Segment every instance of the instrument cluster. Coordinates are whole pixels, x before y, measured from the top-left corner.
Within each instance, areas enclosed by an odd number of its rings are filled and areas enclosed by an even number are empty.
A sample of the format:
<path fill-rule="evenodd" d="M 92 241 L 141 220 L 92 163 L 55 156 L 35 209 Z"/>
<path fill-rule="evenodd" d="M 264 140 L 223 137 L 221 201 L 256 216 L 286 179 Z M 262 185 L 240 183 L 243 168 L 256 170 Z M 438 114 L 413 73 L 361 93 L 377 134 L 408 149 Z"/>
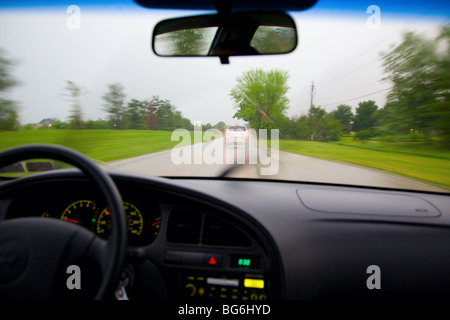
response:
<path fill-rule="evenodd" d="M 58 212 L 52 213 L 44 211 L 40 217 L 50 217 L 77 224 L 90 230 L 103 239 L 108 239 L 111 234 L 111 216 L 108 207 L 100 205 L 95 201 L 87 199 L 81 199 L 69 203 L 60 214 Z M 141 246 L 152 242 L 158 234 L 161 221 L 161 216 L 159 212 L 150 212 L 144 207 L 140 207 L 130 202 L 124 201 L 123 203 L 128 225 L 128 232 L 129 244 L 132 246 Z"/>
<path fill-rule="evenodd" d="M 103 239 L 108 239 L 111 235 L 111 214 L 103 197 L 89 185 L 81 182 L 73 181 L 68 189 L 67 184 L 49 183 L 40 188 L 30 186 L 21 199 L 14 201 L 9 209 L 8 218 L 16 218 L 34 216 L 39 216 L 43 218 L 54 218 L 79 225 L 93 232 Z M 161 224 L 161 211 L 158 201 L 148 194 L 149 190 L 142 188 L 131 188 L 125 185 L 121 192 L 125 214 L 128 224 L 128 245 L 132 247 L 147 246 L 155 240 L 159 232 Z"/>

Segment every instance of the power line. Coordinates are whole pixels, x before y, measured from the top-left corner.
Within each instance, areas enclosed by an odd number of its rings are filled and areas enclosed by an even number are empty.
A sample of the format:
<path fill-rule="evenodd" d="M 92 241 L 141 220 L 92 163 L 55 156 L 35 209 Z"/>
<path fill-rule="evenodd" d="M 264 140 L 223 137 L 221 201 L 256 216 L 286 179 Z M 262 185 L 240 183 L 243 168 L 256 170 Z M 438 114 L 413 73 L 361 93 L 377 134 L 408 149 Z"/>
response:
<path fill-rule="evenodd" d="M 353 88 L 349 90 L 342 92 L 338 93 L 340 94 L 335 94 L 330 97 L 324 97 L 326 98 L 321 100 L 332 100 L 339 96 L 341 96 L 347 94 L 351 92 L 357 91 L 364 88 L 371 86 L 380 82 L 380 80 L 378 80 L 361 86 L 356 88 Z"/>
<path fill-rule="evenodd" d="M 341 104 L 358 99 L 363 98 L 369 96 L 392 89 L 394 87 L 390 87 L 388 88 L 387 88 L 377 91 L 361 96 L 353 98 L 338 102 L 329 104 L 322 106 L 323 107 L 331 106 L 332 105 Z"/>
<path fill-rule="evenodd" d="M 351 59 L 339 66 L 334 68 L 331 70 L 316 77 L 316 79 L 324 77 L 329 75 L 335 71 L 351 63 L 355 60 L 371 51 L 390 38 L 394 35 L 389 35 L 389 36 L 367 49 L 357 55 Z M 419 17 L 427 16 L 431 12 L 435 10 L 443 1 L 439 0 L 434 3 L 434 5 L 423 13 L 415 15 Z M 365 64 L 355 68 L 355 71 L 359 70 L 360 67 L 363 68 L 368 65 L 370 65 L 373 61 L 380 60 L 380 58 L 376 58 Z M 340 76 L 332 78 L 331 80 L 327 80 L 317 83 L 322 84 L 334 81 L 340 78 Z M 445 17 L 441 23 L 445 22 L 449 18 Z M 344 74 L 345 76 L 354 72 L 351 71 Z M 416 20 L 410 16 L 410 20 L 414 22 Z M 448 25 L 450 23 L 450 22 L 446 24 Z"/>
<path fill-rule="evenodd" d="M 361 70 L 374 63 L 380 61 L 383 57 L 378 57 L 360 65 L 346 72 L 338 76 L 331 78 L 336 72 L 338 70 L 348 65 L 353 62 L 357 59 L 365 55 L 370 52 L 374 49 L 393 37 L 393 35 L 390 35 L 368 48 L 358 54 L 344 63 L 316 77 L 316 79 L 323 79 L 323 82 L 319 81 L 318 84 L 323 84 L 335 81 Z M 369 93 L 364 95 L 334 103 L 329 104 L 322 106 L 325 107 L 341 104 L 366 97 L 392 89 L 394 87 L 390 87 L 384 89 Z M 420 14 L 414 15 L 417 17 L 424 17 L 428 15 L 433 11 L 436 10 L 443 1 L 437 0 L 433 6 L 426 11 Z M 416 19 L 411 16 L 410 19 L 411 24 L 410 28 L 418 23 L 414 23 Z M 447 21 L 448 21 L 448 17 L 444 17 L 439 24 L 441 25 Z M 450 24 L 450 22 L 447 22 L 446 26 Z M 362 87 L 369 86 L 366 85 Z M 312 96 L 311 99 L 312 102 Z"/>
<path fill-rule="evenodd" d="M 334 78 L 332 78 L 323 82 L 319 82 L 319 84 L 324 84 L 335 81 L 335 80 L 339 80 L 350 75 L 367 67 L 371 65 L 376 62 L 380 61 L 383 59 L 381 57 L 377 57 L 377 58 L 370 60 L 370 61 L 356 67 L 345 73 Z"/>
<path fill-rule="evenodd" d="M 322 78 L 322 77 L 331 73 L 345 66 L 362 56 L 378 46 L 384 42 L 392 37 L 392 34 L 381 41 L 372 46 L 349 60 L 341 65 L 317 77 L 318 78 Z"/>

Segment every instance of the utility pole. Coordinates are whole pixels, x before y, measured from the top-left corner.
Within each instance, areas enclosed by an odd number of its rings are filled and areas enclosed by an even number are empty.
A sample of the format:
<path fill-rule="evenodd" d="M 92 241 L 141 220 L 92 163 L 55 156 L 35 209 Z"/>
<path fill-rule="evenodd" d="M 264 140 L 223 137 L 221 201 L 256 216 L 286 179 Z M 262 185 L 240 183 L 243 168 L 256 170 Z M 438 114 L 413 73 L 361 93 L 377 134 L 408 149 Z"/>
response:
<path fill-rule="evenodd" d="M 313 97 L 315 93 L 314 79 L 312 82 L 310 95 L 311 97 L 310 103 L 309 116 L 309 134 L 310 140 L 313 140 L 312 129 L 312 113 L 313 101 Z"/>

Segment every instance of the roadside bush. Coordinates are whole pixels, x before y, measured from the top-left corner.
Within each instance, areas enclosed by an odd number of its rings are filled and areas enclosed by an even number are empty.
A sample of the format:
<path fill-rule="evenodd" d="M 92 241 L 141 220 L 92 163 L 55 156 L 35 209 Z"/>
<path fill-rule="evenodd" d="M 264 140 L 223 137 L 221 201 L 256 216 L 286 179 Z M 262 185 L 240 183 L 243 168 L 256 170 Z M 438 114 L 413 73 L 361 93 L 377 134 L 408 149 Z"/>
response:
<path fill-rule="evenodd" d="M 368 140 L 377 136 L 381 133 L 380 132 L 376 130 L 360 130 L 362 131 L 358 131 L 354 136 L 354 139 L 357 140 Z"/>
<path fill-rule="evenodd" d="M 371 139 L 374 140 L 389 142 L 411 142 L 424 141 L 430 139 L 425 134 L 421 133 L 409 133 L 411 134 L 401 135 L 391 135 L 379 136 L 375 139 Z"/>

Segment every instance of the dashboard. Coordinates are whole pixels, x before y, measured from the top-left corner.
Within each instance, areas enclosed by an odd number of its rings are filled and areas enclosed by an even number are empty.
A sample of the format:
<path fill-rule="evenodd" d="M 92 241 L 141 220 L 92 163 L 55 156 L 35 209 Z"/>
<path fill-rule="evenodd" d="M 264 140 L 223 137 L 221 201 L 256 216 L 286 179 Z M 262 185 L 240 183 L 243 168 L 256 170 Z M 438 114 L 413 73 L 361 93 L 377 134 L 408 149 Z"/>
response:
<path fill-rule="evenodd" d="M 121 194 L 128 223 L 128 246 L 130 255 L 137 254 L 146 257 L 138 262 L 128 264 L 126 271 L 129 275 L 130 288 L 128 294 L 133 298 L 176 299 L 182 298 L 201 299 L 265 300 L 279 297 L 279 272 L 275 272 L 278 263 L 264 236 L 258 235 L 259 231 L 252 226 L 227 212 L 226 208 L 205 203 L 177 193 L 169 192 L 156 187 L 144 179 L 130 179 L 122 176 L 115 181 Z M 60 176 L 28 183 L 20 187 L 19 194 L 16 189 L 3 193 L 0 202 L 2 219 L 15 219 L 23 217 L 40 217 L 44 219 L 56 219 L 82 226 L 106 241 L 110 236 L 111 221 L 108 209 L 103 198 L 90 182 L 76 175 Z M 8 197 L 14 192 L 14 197 Z"/>
<path fill-rule="evenodd" d="M 225 179 L 162 178 L 141 176 L 111 171 L 111 175 L 121 193 L 127 217 L 129 234 L 128 252 L 129 260 L 124 271 L 127 275 L 127 291 L 131 299 L 145 299 L 282 300 L 345 298 L 393 298 L 450 296 L 450 254 L 450 195 L 444 194 L 305 183 Z M 107 239 L 111 224 L 105 202 L 89 181 L 76 171 L 68 171 L 45 173 L 11 182 L 0 183 L 0 219 L 13 219 L 30 216 L 61 220 L 82 225 L 102 238 Z M 368 286 L 369 272 L 374 265 L 381 270 L 381 290 L 371 290 Z"/>

